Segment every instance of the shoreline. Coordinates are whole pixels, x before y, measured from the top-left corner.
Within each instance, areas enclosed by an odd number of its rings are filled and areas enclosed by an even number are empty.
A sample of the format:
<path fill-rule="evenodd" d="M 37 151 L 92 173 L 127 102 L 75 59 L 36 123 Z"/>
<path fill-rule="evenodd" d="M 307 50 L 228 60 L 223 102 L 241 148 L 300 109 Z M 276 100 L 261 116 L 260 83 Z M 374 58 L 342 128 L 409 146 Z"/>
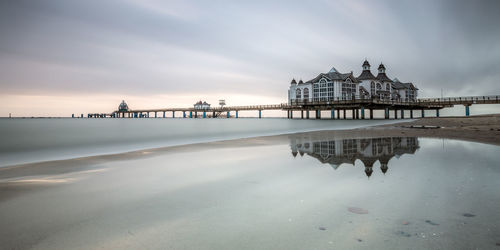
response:
<path fill-rule="evenodd" d="M 4 166 L 0 168 L 0 182 L 8 181 L 16 176 L 35 175 L 40 175 L 64 173 L 83 166 L 96 165 L 105 162 L 137 159 L 144 157 L 152 157 L 159 154 L 167 154 L 224 148 L 262 146 L 288 143 L 288 136 L 292 134 L 300 135 L 313 133 L 320 134 L 328 133 L 329 135 L 340 139 L 345 138 L 402 137 L 415 137 L 459 140 L 500 146 L 500 114 L 484 115 L 465 117 L 420 118 L 409 121 L 344 130 L 321 130 L 244 138 L 213 141 L 162 147 L 136 150 L 118 153 L 86 156 L 66 159 L 44 161 Z M 21 168 L 24 174 L 18 175 Z M 62 165 L 67 166 L 63 169 L 59 169 Z M 423 125 L 428 128 L 418 128 Z"/>
<path fill-rule="evenodd" d="M 43 136 L 39 137 L 32 141 L 26 138 L 21 138 L 22 143 L 17 143 L 15 137 L 7 134 L 3 131 L 6 137 L 12 144 L 4 142 L 0 147 L 5 149 L 0 156 L 0 168 L 17 165 L 42 162 L 72 159 L 95 156 L 118 154 L 151 149 L 227 140 L 233 140 L 307 132 L 334 130 L 345 130 L 400 122 L 394 119 L 388 120 L 376 120 L 370 121 L 354 120 L 341 120 L 335 121 L 324 119 L 319 121 L 314 119 L 295 120 L 270 118 L 266 120 L 278 120 L 275 127 L 269 127 L 272 122 L 251 118 L 233 119 L 222 121 L 213 118 L 197 121 L 191 119 L 183 120 L 183 118 L 173 119 L 152 119 L 143 121 L 133 120 L 124 124 L 119 119 L 97 120 L 89 120 L 77 126 L 82 129 L 82 133 L 77 132 L 78 130 L 67 128 L 79 122 L 71 119 L 61 119 L 62 123 L 50 124 L 48 119 L 43 119 L 42 130 L 48 132 Z M 52 132 L 51 124 L 65 132 L 61 135 Z M 71 141 L 77 142 L 75 147 L 66 148 L 62 145 Z M 32 125 L 24 128 L 25 132 L 34 131 L 38 129 Z M 11 147 L 25 148 L 21 151 L 14 150 L 11 154 L 7 154 Z M 109 128 L 125 126 L 119 133 Z M 100 133 L 104 136 L 94 140 L 87 139 L 95 136 Z M 15 132 L 12 126 L 6 126 L 8 130 Z M 137 133 L 142 129 L 147 129 L 146 133 Z M 200 132 L 207 126 L 209 132 Z M 85 124 L 89 125 L 94 129 L 86 129 Z M 132 133 L 131 137 L 123 136 L 128 133 Z M 183 131 L 183 125 L 189 128 Z M 226 127 L 227 131 L 217 127 Z M 102 130 L 98 125 L 103 123 Z M 181 128 L 178 134 L 174 131 Z M 17 133 L 20 138 L 25 136 Z M 91 131 L 98 127 L 98 131 Z M 26 124 L 17 124 L 21 126 Z M 55 140 L 51 141 L 54 136 Z"/>

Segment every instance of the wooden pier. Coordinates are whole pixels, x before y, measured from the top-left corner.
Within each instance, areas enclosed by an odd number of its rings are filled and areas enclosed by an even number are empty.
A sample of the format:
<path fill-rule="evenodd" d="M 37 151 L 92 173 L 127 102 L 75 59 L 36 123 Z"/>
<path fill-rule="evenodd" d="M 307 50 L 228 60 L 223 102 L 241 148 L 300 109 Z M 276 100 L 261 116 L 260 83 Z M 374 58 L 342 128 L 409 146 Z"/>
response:
<path fill-rule="evenodd" d="M 294 112 L 301 112 L 300 119 L 309 119 L 312 111 L 315 119 L 321 119 L 321 111 L 327 110 L 331 111 L 330 119 L 347 119 L 346 114 L 347 110 L 351 111 L 352 119 L 373 119 L 373 114 L 375 110 L 380 110 L 384 111 L 384 118 L 389 119 L 391 110 L 394 114 L 394 118 L 398 119 L 398 113 L 400 113 L 400 118 L 414 118 L 413 111 L 420 111 L 421 117 L 425 117 L 425 111 L 435 111 L 435 116 L 439 117 L 439 111 L 444 108 L 448 108 L 457 105 L 463 105 L 465 108 L 465 116 L 470 116 L 470 106 L 480 104 L 500 104 L 500 96 L 480 96 L 458 97 L 434 98 L 421 98 L 414 101 L 407 102 L 390 100 L 372 99 L 328 100 L 305 102 L 298 100 L 293 100 L 289 103 L 266 105 L 233 106 L 217 107 L 207 109 L 181 108 L 143 109 L 121 111 L 115 111 L 111 113 L 96 113 L 88 114 L 87 118 L 164 118 L 171 117 L 194 118 L 239 117 L 239 111 L 258 111 L 258 118 L 262 118 L 262 111 L 267 110 L 279 110 L 286 111 L 288 119 L 292 119 Z M 410 111 L 410 117 L 405 117 L 405 110 Z"/>

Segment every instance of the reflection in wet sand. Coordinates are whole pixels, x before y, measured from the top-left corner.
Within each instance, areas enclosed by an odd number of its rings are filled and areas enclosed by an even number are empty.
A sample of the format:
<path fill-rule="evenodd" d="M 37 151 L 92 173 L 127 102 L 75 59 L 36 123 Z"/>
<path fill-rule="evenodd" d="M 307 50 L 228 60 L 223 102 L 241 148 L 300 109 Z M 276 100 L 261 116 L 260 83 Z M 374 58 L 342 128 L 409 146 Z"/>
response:
<path fill-rule="evenodd" d="M 419 147 L 418 138 L 414 137 L 394 137 L 374 138 L 352 139 L 340 139 L 333 137 L 329 133 L 321 134 L 298 134 L 290 135 L 290 145 L 294 158 L 299 154 L 302 156 L 306 154 L 317 159 L 322 163 L 329 164 L 335 169 L 344 163 L 354 165 L 357 158 L 365 165 L 365 173 L 369 178 L 373 172 L 373 165 L 379 160 L 381 171 L 385 174 L 388 170 L 388 163 L 394 157 L 398 158 L 405 154 L 414 154 Z"/>

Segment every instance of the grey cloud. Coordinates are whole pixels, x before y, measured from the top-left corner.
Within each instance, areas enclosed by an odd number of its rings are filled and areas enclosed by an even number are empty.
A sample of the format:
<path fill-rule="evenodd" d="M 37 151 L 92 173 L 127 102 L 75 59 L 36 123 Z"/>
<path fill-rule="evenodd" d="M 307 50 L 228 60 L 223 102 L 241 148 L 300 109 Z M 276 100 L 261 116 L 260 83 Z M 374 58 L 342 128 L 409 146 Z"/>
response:
<path fill-rule="evenodd" d="M 442 87 L 457 95 L 470 93 L 469 83 L 473 81 L 480 88 L 473 94 L 489 94 L 497 89 L 493 81 L 499 77 L 500 62 L 499 32 L 495 32 L 499 19 L 495 12 L 499 6 L 497 1 L 286 1 L 258 1 L 246 2 L 222 1 L 137 2 L 133 1 L 81 1 L 42 0 L 38 1 L 4 1 L 0 3 L 0 65 L 0 85 L 6 92 L 19 93 L 44 91 L 62 93 L 90 93 L 96 88 L 109 93 L 145 95 L 158 92 L 185 93 L 204 91 L 219 92 L 241 92 L 257 95 L 263 93 L 284 97 L 291 77 L 308 79 L 335 66 L 342 71 L 354 70 L 355 74 L 359 73 L 363 59 L 367 57 L 375 68 L 381 60 L 387 65 L 389 76 L 415 82 L 426 95 L 437 95 Z"/>

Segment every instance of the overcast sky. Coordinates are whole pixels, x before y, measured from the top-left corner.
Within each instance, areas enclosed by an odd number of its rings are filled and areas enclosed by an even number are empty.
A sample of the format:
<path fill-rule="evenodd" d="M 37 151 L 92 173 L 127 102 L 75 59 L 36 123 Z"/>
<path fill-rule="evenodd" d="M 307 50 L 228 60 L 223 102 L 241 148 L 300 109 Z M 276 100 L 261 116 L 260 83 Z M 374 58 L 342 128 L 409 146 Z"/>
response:
<path fill-rule="evenodd" d="M 176 107 L 190 105 L 200 98 L 213 103 L 223 97 L 231 104 L 257 104 L 285 102 L 291 78 L 308 80 L 334 66 L 341 72 L 354 71 L 356 77 L 360 73 L 363 60 L 369 59 L 374 74 L 379 63 L 384 62 L 389 77 L 411 82 L 420 87 L 420 96 L 440 96 L 442 88 L 445 96 L 499 94 L 500 64 L 500 1 L 271 1 L 189 1 L 123 0 L 119 1 L 87 0 L 76 1 L 68 0 L 0 0 L 0 117 L 12 112 L 25 115 L 62 114 L 72 111 L 79 112 L 111 111 L 124 98 L 133 107 Z"/>

